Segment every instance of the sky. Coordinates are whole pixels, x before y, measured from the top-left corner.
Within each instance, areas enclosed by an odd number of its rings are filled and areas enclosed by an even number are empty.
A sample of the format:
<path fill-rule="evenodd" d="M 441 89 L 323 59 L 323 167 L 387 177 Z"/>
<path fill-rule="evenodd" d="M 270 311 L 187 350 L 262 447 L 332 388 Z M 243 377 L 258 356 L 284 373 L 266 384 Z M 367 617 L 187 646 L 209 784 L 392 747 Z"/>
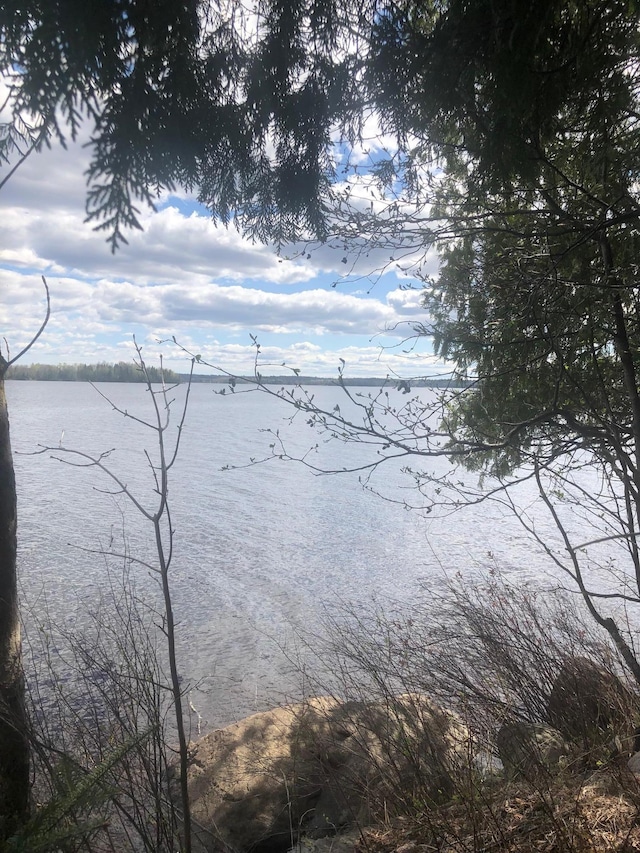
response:
<path fill-rule="evenodd" d="M 296 258 L 279 257 L 272 247 L 253 243 L 233 228 L 218 227 L 188 195 L 161 196 L 155 210 L 141 208 L 143 231 L 126 234 L 130 243 L 113 254 L 103 234 L 84 221 L 88 151 L 79 144 L 70 144 L 66 150 L 58 145 L 30 156 L 0 191 L 0 335 L 16 355 L 40 326 L 45 308 L 43 274 L 51 290 L 51 317 L 48 327 L 21 363 L 83 363 L 129 361 L 133 356 L 133 335 L 151 364 L 162 354 L 165 365 L 183 373 L 188 367 L 188 358 L 170 340 L 174 337 L 183 348 L 234 374 L 252 373 L 255 351 L 252 336 L 260 343 L 263 375 L 284 373 L 283 363 L 305 375 L 334 377 L 344 361 L 344 376 L 434 376 L 447 369 L 433 357 L 429 339 L 407 340 L 414 323 L 428 320 L 420 302 L 419 283 L 396 268 L 377 280 L 366 278 L 371 262 L 325 246 Z"/>

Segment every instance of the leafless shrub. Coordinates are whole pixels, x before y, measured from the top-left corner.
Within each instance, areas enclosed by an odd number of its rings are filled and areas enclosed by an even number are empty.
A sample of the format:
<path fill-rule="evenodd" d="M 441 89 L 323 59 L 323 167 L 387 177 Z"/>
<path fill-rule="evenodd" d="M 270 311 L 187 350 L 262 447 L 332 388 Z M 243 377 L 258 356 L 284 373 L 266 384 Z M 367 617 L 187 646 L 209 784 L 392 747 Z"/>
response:
<path fill-rule="evenodd" d="M 36 716 L 41 736 L 33 739 L 44 746 L 39 756 L 54 752 L 81 769 L 105 763 L 115 790 L 108 803 L 122 819 L 121 828 L 126 836 L 131 828 L 147 850 L 175 849 L 175 840 L 187 853 L 191 851 L 191 819 L 187 785 L 188 739 L 184 715 L 183 691 L 176 653 L 176 628 L 170 576 L 174 552 L 174 529 L 169 501 L 169 476 L 178 456 L 192 386 L 190 377 L 174 430 L 170 430 L 174 388 L 163 382 L 154 388 L 153 375 L 143 358 L 142 349 L 134 340 L 136 355 L 134 362 L 149 395 L 151 413 L 148 419 L 130 413 L 96 390 L 121 415 L 150 430 L 156 446 L 145 454 L 153 495 L 148 504 L 110 466 L 111 449 L 94 454 L 62 445 L 41 447 L 39 453 L 47 453 L 73 467 L 96 470 L 105 480 L 107 492 L 128 502 L 151 529 L 155 546 L 148 555 L 132 556 L 126 547 L 115 551 L 112 542 L 103 550 L 85 551 L 108 562 L 117 558 L 142 570 L 157 581 L 161 602 L 157 612 L 141 606 L 127 572 L 120 587 L 112 586 L 108 611 L 87 614 L 91 627 L 90 634 L 67 632 L 60 626 L 46 626 L 42 635 L 42 654 L 50 671 L 44 691 L 36 684 L 40 713 Z M 180 792 L 180 838 L 176 835 L 177 815 L 167 785 L 167 714 L 170 709 L 177 743 L 178 785 Z M 158 663 L 154 638 L 163 636 L 167 673 Z M 126 763 L 114 762 L 108 757 L 114 749 L 126 758 Z M 56 779 L 56 769 L 50 767 L 49 779 Z M 46 716 L 53 699 L 51 721 Z"/>
<path fill-rule="evenodd" d="M 328 642 L 321 655 L 330 658 L 336 686 L 345 696 L 357 691 L 372 695 L 394 695 L 400 692 L 425 693 L 446 708 L 474 720 L 474 731 L 491 730 L 506 717 L 533 723 L 551 724 L 548 703 L 559 673 L 567 661 L 584 658 L 621 681 L 632 691 L 611 642 L 582 615 L 574 600 L 562 593 L 517 586 L 495 573 L 479 584 L 467 583 L 460 575 L 444 592 L 432 597 L 425 595 L 410 612 L 389 614 L 382 610 L 332 612 L 326 619 Z"/>
<path fill-rule="evenodd" d="M 98 813 L 102 819 L 92 837 L 91 850 L 124 850 L 173 851 L 179 847 L 179 812 L 169 784 L 169 768 L 174 756 L 171 747 L 171 704 L 159 652 L 158 615 L 137 596 L 135 584 L 126 568 L 119 576 L 105 574 L 107 590 L 93 610 L 85 615 L 82 629 L 42 621 L 28 632 L 29 696 L 31 705 L 35 784 L 38 797 L 46 803 L 60 797 L 60 784 L 70 787 L 102 765 L 108 768 L 100 785 L 106 796 L 96 796 L 89 811 L 93 820 Z M 110 761 L 118 753 L 118 761 Z"/>
<path fill-rule="evenodd" d="M 387 727 L 389 738 L 378 753 L 368 755 L 377 775 L 385 777 L 384 798 L 375 804 L 377 817 L 386 819 L 389 845 L 415 840 L 448 851 L 480 851 L 494 846 L 505 850 L 536 849 L 574 852 L 593 849 L 600 835 L 621 844 L 636 833 L 635 824 L 639 810 L 638 784 L 626 768 L 629 732 L 638 720 L 639 699 L 609 638 L 581 614 L 576 602 L 565 594 L 518 586 L 494 572 L 484 582 L 472 584 L 459 575 L 439 596 L 426 596 L 407 613 L 389 613 L 380 608 L 334 611 L 325 619 L 325 640 L 315 637 L 307 644 L 305 674 L 309 692 L 330 693 L 345 701 L 345 716 L 362 717 L 362 708 L 384 708 L 396 725 Z M 599 713 L 573 732 L 555 732 L 549 704 L 560 681 L 566 685 L 566 673 L 575 663 L 598 675 L 598 685 L 619 684 L 612 696 L 592 705 Z M 428 699 L 457 724 L 457 744 L 439 765 L 446 771 L 441 800 L 435 799 L 424 767 L 433 763 L 421 711 Z M 498 734 L 505 725 L 520 726 L 524 734 L 518 748 L 532 748 L 516 774 L 503 770 L 497 747 Z M 568 743 L 566 749 L 549 749 L 551 736 Z M 369 842 L 386 850 L 382 829 Z M 317 679 L 313 682 L 310 646 L 315 653 Z"/>

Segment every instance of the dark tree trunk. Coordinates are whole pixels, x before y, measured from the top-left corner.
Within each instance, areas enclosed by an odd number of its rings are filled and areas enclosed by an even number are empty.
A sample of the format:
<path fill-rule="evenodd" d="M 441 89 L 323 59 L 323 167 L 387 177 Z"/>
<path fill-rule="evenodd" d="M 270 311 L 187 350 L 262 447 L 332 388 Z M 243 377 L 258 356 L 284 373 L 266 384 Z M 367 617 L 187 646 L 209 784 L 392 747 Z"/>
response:
<path fill-rule="evenodd" d="M 17 552 L 17 498 L 10 439 L 8 412 L 4 384 L 7 363 L 0 355 L 0 840 L 6 838 L 29 816 L 29 748 L 28 744 L 17 588 L 16 556 Z"/>

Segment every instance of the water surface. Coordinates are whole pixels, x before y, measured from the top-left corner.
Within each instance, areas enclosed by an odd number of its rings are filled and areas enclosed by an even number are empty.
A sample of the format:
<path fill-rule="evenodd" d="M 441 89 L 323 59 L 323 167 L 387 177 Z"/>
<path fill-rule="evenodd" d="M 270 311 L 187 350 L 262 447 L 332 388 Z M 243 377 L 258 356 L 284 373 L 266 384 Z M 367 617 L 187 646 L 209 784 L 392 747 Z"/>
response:
<path fill-rule="evenodd" d="M 302 452 L 319 440 L 302 417 L 290 423 L 291 409 L 262 393 L 220 396 L 209 385 L 195 385 L 169 492 L 175 543 L 171 575 L 179 627 L 181 665 L 186 678 L 203 683 L 193 700 L 209 725 L 221 725 L 301 690 L 301 677 L 282 650 L 295 648 L 297 634 L 322 630 L 323 612 L 345 607 L 360 611 L 372 602 L 409 607 L 418 595 L 439 593 L 446 578 L 461 572 L 473 578 L 494 565 L 523 579 L 544 575 L 550 565 L 511 513 L 498 505 L 486 504 L 436 519 L 405 510 L 400 503 L 412 485 L 397 464 L 386 466 L 373 482 L 393 500 L 386 501 L 363 489 L 355 475 L 315 476 L 302 465 L 289 462 L 248 463 L 268 455 L 271 438 L 263 429 L 281 429 L 288 446 Z M 19 497 L 19 563 L 23 597 L 36 614 L 46 607 L 53 622 L 82 625 L 83 613 L 95 607 L 109 585 L 100 551 L 120 547 L 123 533 L 131 554 L 144 561 L 154 554 L 150 527 L 115 486 L 94 468 L 77 468 L 54 460 L 55 452 L 31 455 L 41 445 L 72 447 L 94 455 L 111 451 L 104 461 L 147 508 L 155 506 L 154 483 L 145 452 L 155 455 L 154 431 L 118 413 L 87 383 L 8 382 L 8 394 Z M 141 385 L 101 384 L 99 389 L 130 414 L 146 419 L 152 415 L 149 395 Z M 368 449 L 321 443 L 318 459 L 334 468 L 352 467 L 370 457 Z M 149 603 L 158 600 L 157 582 L 145 568 L 135 564 L 130 568 L 140 591 Z M 318 402 L 330 408 L 342 392 L 337 387 L 314 388 Z M 184 387 L 175 390 L 174 427 Z"/>

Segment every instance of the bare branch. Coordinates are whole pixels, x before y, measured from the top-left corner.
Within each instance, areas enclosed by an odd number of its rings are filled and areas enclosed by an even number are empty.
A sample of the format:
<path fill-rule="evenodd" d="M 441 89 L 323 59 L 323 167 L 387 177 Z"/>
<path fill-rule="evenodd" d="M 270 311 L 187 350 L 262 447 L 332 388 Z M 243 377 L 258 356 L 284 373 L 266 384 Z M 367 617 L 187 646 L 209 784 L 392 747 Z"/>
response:
<path fill-rule="evenodd" d="M 38 331 L 28 344 L 13 358 L 7 361 L 4 366 L 3 373 L 13 364 L 17 362 L 20 358 L 26 354 L 41 336 L 49 321 L 51 309 L 49 288 L 46 280 L 43 274 L 41 278 L 44 285 L 46 296 L 46 311 L 44 319 Z"/>
<path fill-rule="evenodd" d="M 47 126 L 45 125 L 37 136 L 5 176 L 0 181 L 0 191 L 20 167 L 28 158 L 32 153 L 38 149 L 48 132 Z"/>

